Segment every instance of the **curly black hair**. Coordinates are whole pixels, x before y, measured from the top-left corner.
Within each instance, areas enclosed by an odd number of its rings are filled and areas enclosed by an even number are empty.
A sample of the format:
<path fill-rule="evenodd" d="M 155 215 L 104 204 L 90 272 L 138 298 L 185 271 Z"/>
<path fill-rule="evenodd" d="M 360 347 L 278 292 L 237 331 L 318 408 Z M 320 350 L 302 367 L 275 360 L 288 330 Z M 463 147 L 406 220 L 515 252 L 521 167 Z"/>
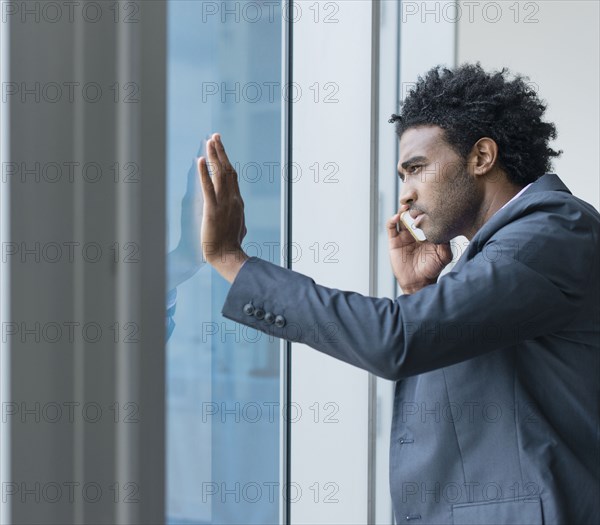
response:
<path fill-rule="evenodd" d="M 522 187 L 535 180 L 551 169 L 551 158 L 559 156 L 562 152 L 551 149 L 548 145 L 548 140 L 556 138 L 556 129 L 554 124 L 541 121 L 547 105 L 538 98 L 535 89 L 527 83 L 528 78 L 516 75 L 511 79 L 507 78 L 508 68 L 488 73 L 477 63 L 463 65 L 454 69 L 434 67 L 421 77 L 402 103 L 399 115 L 394 114 L 389 122 L 395 122 L 398 138 L 408 128 L 426 125 L 436 125 L 444 129 L 446 141 L 460 155 L 465 158 L 479 138 L 486 137 L 493 139 L 498 145 L 498 162 L 511 181 Z"/>

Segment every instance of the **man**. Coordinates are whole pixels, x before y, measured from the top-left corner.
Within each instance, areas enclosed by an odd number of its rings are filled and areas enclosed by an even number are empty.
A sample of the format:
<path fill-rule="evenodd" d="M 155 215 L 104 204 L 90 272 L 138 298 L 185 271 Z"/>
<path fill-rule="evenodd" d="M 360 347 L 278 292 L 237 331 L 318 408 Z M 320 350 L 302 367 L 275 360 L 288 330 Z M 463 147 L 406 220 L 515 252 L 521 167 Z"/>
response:
<path fill-rule="evenodd" d="M 545 107 L 521 77 L 509 78 L 506 71 L 487 73 L 478 65 L 466 65 L 453 70 L 433 68 L 406 98 L 400 114 L 393 116 L 400 141 L 399 175 L 403 181 L 399 212 L 388 221 L 390 257 L 395 276 L 405 294 L 394 300 L 369 297 L 319 286 L 308 277 L 247 256 L 240 247 L 246 231 L 238 180 L 217 134 L 209 141 L 207 150 L 212 180 L 203 157 L 198 162 L 205 203 L 202 230 L 204 256 L 232 285 L 223 308 L 223 316 L 286 339 L 286 325 L 295 324 L 288 337 L 382 377 L 397 381 L 390 458 L 391 493 L 397 522 L 444 523 L 597 523 L 600 519 L 599 430 L 600 426 L 599 253 L 600 216 L 592 206 L 574 197 L 556 175 L 546 174 L 556 153 L 547 144 L 555 135 L 554 125 L 541 121 Z M 442 269 L 452 260 L 448 242 L 457 235 L 465 235 L 471 243 L 451 272 L 439 278 Z M 407 209 L 428 238 L 418 244 L 398 219 Z M 336 337 L 311 339 L 314 324 L 336 323 Z"/>

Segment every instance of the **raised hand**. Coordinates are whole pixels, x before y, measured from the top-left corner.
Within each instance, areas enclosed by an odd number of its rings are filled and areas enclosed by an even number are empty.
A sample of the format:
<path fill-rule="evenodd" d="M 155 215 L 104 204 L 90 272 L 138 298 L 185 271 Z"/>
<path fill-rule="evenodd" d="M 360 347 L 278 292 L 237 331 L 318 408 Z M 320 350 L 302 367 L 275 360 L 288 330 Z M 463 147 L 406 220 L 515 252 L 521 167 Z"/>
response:
<path fill-rule="evenodd" d="M 452 261 L 452 254 L 449 243 L 441 244 L 435 244 L 428 241 L 417 242 L 401 221 L 400 216 L 404 211 L 409 209 L 409 205 L 402 205 L 398 212 L 387 221 L 386 226 L 388 237 L 390 260 L 394 274 L 403 292 L 410 294 L 415 292 L 428 285 L 435 283 L 441 272 Z"/>
<path fill-rule="evenodd" d="M 220 135 L 214 133 L 207 143 L 208 164 L 205 157 L 201 157 L 198 162 L 198 167 L 205 202 L 202 226 L 202 247 L 205 260 L 215 268 L 223 277 L 232 283 L 244 261 L 249 258 L 243 251 L 241 245 L 247 231 L 245 226 L 244 205 L 238 184 L 237 175 L 228 158 L 221 140 Z M 211 179 L 209 168 L 212 175 Z"/>

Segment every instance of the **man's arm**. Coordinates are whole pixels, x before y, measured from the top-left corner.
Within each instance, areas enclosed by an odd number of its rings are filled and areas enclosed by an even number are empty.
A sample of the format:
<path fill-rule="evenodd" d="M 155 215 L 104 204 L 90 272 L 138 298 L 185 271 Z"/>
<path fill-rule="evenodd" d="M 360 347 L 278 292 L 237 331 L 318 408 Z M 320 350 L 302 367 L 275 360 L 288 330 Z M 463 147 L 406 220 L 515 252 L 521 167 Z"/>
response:
<path fill-rule="evenodd" d="M 318 285 L 308 277 L 252 257 L 239 272 L 229 292 L 222 312 L 225 317 L 281 338 L 306 344 L 326 354 L 388 379 L 396 380 L 454 364 L 473 357 L 558 331 L 577 314 L 590 272 L 593 244 L 587 241 L 590 253 L 588 258 L 577 257 L 571 272 L 560 271 L 560 262 L 553 263 L 546 241 L 553 242 L 550 238 L 540 238 L 535 246 L 540 252 L 526 251 L 526 257 L 539 263 L 519 259 L 519 233 L 537 223 L 531 220 L 531 226 L 511 227 L 488 244 L 490 249 L 482 251 L 464 265 L 459 272 L 451 272 L 437 282 L 411 295 L 402 295 L 395 300 L 369 297 Z M 268 321 L 267 313 L 284 318 L 284 327 Z M 574 235 L 573 242 L 582 248 L 581 239 Z M 548 272 L 540 273 L 540 266 L 548 266 Z M 549 278 L 554 275 L 561 278 L 562 282 Z"/>
<path fill-rule="evenodd" d="M 554 333 L 562 328 L 579 312 L 598 252 L 598 219 L 583 220 L 578 208 L 567 214 L 564 204 L 547 199 L 503 227 L 462 267 L 414 293 L 393 300 L 368 297 L 318 285 L 308 277 L 246 255 L 240 247 L 246 230 L 236 174 L 228 160 L 220 140 L 210 139 L 207 148 L 213 174 L 212 181 L 203 158 L 199 163 L 205 206 L 202 235 L 207 242 L 203 249 L 208 262 L 233 284 L 222 311 L 225 317 L 287 340 L 300 342 L 385 378 L 396 380 L 454 364 L 479 355 L 513 345 L 520 341 Z M 564 267 L 568 257 L 569 268 Z"/>
<path fill-rule="evenodd" d="M 534 205 L 529 205 L 479 247 L 477 238 L 472 239 L 475 254 L 456 271 L 451 272 L 432 284 L 411 295 L 403 295 L 394 300 L 370 297 L 318 285 L 308 277 L 254 258 L 250 259 L 238 274 L 226 299 L 223 316 L 282 338 L 306 344 L 320 351 L 385 378 L 396 380 L 444 367 L 493 351 L 509 347 L 522 341 L 558 333 L 577 316 L 592 315 L 584 310 L 599 260 L 599 223 L 597 214 L 585 215 L 577 206 L 545 199 Z M 284 327 L 267 323 L 266 311 L 285 318 Z M 243 311 L 248 303 L 266 313 L 260 319 Z"/>

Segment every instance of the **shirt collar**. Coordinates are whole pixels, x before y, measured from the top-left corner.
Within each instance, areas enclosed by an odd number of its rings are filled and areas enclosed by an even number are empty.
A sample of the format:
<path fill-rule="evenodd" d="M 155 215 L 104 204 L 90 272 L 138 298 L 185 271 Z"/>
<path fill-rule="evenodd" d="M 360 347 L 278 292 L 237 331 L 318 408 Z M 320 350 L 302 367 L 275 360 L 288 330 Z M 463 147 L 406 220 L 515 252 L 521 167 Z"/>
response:
<path fill-rule="evenodd" d="M 527 185 L 519 191 L 516 195 L 503 205 L 500 209 L 502 209 L 515 200 L 529 188 L 533 183 L 530 183 Z"/>

